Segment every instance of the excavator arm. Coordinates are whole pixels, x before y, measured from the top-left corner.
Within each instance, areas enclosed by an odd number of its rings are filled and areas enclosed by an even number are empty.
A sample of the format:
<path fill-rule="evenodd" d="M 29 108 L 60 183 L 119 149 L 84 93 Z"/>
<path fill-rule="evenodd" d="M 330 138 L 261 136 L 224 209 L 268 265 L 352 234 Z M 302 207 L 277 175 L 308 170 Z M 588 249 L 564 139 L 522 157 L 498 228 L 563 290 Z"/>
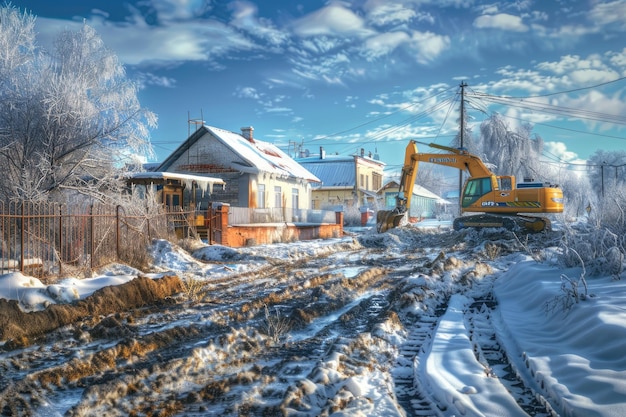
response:
<path fill-rule="evenodd" d="M 482 177 L 494 175 L 478 157 L 461 150 L 441 145 L 430 143 L 428 146 L 449 152 L 449 154 L 423 153 L 418 153 L 417 142 L 411 139 L 405 150 L 405 154 L 404 163 L 401 171 L 398 195 L 396 197 L 396 205 L 394 209 L 390 210 L 382 210 L 377 212 L 377 231 L 383 232 L 391 228 L 398 226 L 410 206 L 415 182 L 418 170 L 419 162 L 425 162 L 447 166 L 467 171 L 472 177 Z"/>
<path fill-rule="evenodd" d="M 413 156 L 417 154 L 418 150 L 415 141 L 410 141 L 406 148 L 404 162 L 401 172 L 399 190 L 396 196 L 396 205 L 394 209 L 390 210 L 379 210 L 377 213 L 377 232 L 383 232 L 399 225 L 406 212 L 410 206 L 414 184 L 416 179 L 418 168 L 418 162 L 413 159 Z"/>

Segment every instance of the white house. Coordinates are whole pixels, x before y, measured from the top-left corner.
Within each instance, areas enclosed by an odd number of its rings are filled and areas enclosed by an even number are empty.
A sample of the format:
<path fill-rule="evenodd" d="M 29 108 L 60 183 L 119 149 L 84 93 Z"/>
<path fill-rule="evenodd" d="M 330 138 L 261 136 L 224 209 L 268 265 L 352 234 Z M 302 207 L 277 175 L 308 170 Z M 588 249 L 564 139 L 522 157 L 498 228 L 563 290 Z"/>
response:
<path fill-rule="evenodd" d="M 311 209 L 311 183 L 317 183 L 321 181 L 273 144 L 253 138 L 253 127 L 243 127 L 240 134 L 203 124 L 192 134 L 169 156 L 156 169 L 157 171 L 200 175 L 222 179 L 226 185 L 222 188 L 216 186 L 210 195 L 197 190 L 199 194 L 190 200 L 198 202 L 201 207 L 211 201 L 218 201 L 234 207 Z"/>

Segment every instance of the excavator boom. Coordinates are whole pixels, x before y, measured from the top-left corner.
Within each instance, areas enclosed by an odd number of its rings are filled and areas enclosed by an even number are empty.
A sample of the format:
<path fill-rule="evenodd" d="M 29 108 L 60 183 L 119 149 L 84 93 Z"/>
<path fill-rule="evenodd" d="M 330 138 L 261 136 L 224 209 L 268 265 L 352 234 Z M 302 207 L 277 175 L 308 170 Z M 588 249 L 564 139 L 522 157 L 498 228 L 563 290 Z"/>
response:
<path fill-rule="evenodd" d="M 379 211 L 377 215 L 377 231 L 382 232 L 399 225 L 402 219 L 410 208 L 412 194 L 418 169 L 419 162 L 426 162 L 455 168 L 468 172 L 469 177 L 465 184 L 460 200 L 462 213 L 484 213 L 476 216 L 465 216 L 455 219 L 454 224 L 455 229 L 470 227 L 497 227 L 520 228 L 535 232 L 550 228 L 550 223 L 547 218 L 532 216 L 531 214 L 559 213 L 563 212 L 563 197 L 562 190 L 556 186 L 528 180 L 520 184 L 516 184 L 514 176 L 497 176 L 476 156 L 465 151 L 437 144 L 429 144 L 429 146 L 446 151 L 448 153 L 418 153 L 416 141 L 410 141 L 406 148 L 396 205 L 395 209 Z"/>

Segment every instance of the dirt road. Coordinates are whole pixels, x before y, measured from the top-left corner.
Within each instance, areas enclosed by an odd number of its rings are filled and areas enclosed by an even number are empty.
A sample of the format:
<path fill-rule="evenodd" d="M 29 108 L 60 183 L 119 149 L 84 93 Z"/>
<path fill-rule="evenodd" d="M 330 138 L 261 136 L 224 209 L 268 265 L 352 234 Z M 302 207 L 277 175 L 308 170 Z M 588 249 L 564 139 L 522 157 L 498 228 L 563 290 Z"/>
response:
<path fill-rule="evenodd" d="M 513 400 L 530 416 L 551 416 L 551 408 L 529 387 L 508 362 L 506 353 L 498 343 L 490 312 L 498 306 L 491 293 L 491 284 L 498 273 L 498 258 L 523 249 L 512 236 L 453 232 L 429 233 L 399 229 L 392 234 L 366 234 L 328 241 L 323 252 L 312 256 L 304 252 L 273 259 L 269 247 L 264 261 L 244 272 L 230 272 L 227 263 L 221 276 L 204 276 L 187 272 L 180 278 L 185 290 L 176 296 L 142 307 L 105 315 L 96 314 L 46 334 L 30 346 L 0 351 L 0 408 L 2 415 L 135 416 L 375 416 L 434 416 L 447 414 L 446 399 L 435 396 L 423 379 L 425 357 L 440 319 L 446 313 L 450 297 L 458 293 L 472 298 L 471 307 L 464 314 L 477 359 L 491 375 L 510 391 Z M 198 261 L 197 271 L 202 271 L 202 262 Z"/>

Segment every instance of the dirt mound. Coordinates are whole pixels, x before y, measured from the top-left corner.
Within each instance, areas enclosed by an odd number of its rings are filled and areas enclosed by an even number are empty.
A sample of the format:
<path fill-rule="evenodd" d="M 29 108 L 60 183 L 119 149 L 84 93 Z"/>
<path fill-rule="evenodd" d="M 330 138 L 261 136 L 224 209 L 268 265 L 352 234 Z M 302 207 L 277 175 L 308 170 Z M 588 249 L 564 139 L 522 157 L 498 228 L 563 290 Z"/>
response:
<path fill-rule="evenodd" d="M 156 303 L 183 290 L 183 286 L 178 276 L 166 276 L 158 279 L 138 277 L 122 285 L 105 287 L 95 292 L 90 296 L 73 304 L 57 304 L 49 306 L 46 310 L 26 313 L 20 310 L 17 301 L 0 299 L 0 341 L 7 341 L 5 348 L 28 345 L 30 338 L 37 337 L 57 328 L 91 316 L 107 315 Z"/>

